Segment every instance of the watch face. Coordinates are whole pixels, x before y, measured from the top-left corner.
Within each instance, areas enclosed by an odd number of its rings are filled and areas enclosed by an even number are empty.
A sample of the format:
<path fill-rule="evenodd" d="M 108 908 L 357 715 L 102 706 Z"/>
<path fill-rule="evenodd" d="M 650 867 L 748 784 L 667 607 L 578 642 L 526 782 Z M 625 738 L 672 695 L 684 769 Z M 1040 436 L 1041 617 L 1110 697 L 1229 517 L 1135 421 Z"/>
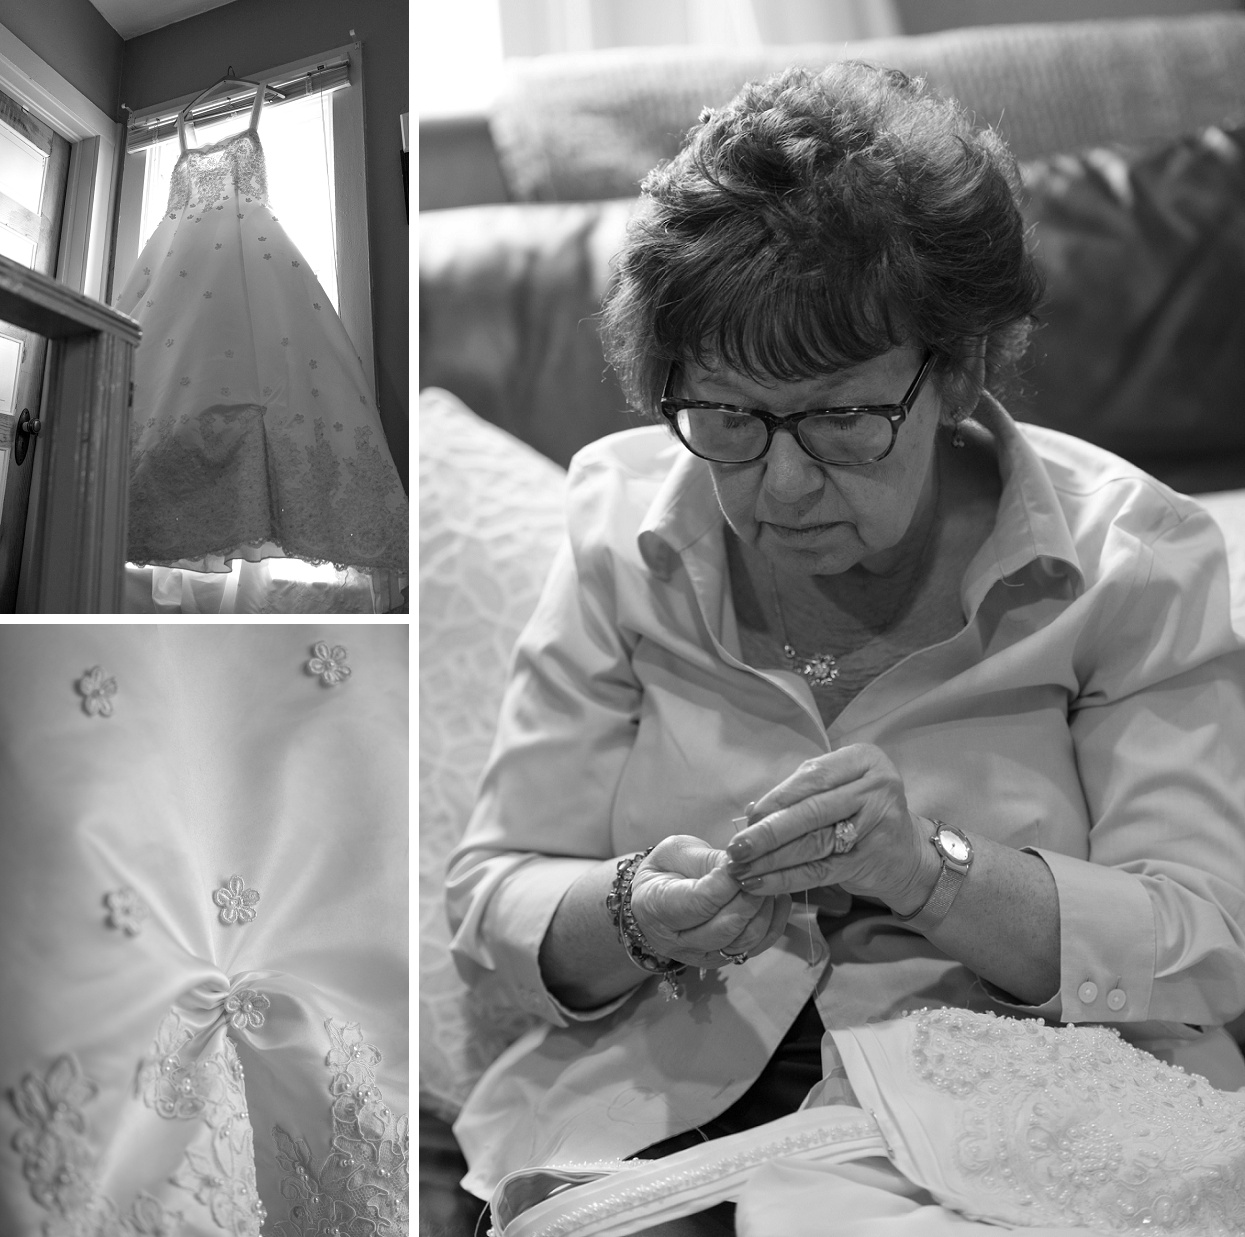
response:
<path fill-rule="evenodd" d="M 954 863 L 967 863 L 971 855 L 971 849 L 967 839 L 956 831 L 948 827 L 944 827 L 939 830 L 937 835 L 939 847 Z"/>

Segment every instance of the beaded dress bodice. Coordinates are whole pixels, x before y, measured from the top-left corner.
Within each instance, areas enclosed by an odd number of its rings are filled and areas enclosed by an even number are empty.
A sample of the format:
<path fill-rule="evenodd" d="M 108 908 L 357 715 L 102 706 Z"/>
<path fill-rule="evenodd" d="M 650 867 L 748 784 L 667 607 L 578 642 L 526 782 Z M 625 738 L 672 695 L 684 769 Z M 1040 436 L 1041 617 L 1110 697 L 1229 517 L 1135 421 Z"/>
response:
<path fill-rule="evenodd" d="M 188 206 L 202 210 L 211 209 L 224 210 L 232 189 L 239 199 L 264 203 L 268 194 L 265 160 L 258 133 L 252 128 L 208 146 L 182 151 L 172 174 L 167 212 L 173 218 Z"/>

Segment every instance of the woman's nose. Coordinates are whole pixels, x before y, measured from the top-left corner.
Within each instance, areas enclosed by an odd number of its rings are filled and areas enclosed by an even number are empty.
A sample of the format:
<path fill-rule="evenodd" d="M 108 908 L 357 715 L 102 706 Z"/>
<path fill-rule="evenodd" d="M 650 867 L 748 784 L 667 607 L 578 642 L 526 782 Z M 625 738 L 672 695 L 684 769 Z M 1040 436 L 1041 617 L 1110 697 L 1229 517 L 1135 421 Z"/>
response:
<path fill-rule="evenodd" d="M 824 484 L 825 478 L 820 465 L 806 453 L 796 440 L 793 432 L 780 428 L 774 434 L 765 461 L 764 488 L 771 497 L 786 504 L 790 504 L 819 491 Z"/>

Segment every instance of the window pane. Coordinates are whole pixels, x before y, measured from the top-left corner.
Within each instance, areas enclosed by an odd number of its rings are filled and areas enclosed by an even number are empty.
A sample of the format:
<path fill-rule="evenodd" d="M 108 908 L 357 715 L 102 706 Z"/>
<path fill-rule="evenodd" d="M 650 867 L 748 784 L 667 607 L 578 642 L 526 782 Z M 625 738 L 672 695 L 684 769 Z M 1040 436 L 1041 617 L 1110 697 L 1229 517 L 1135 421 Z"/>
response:
<path fill-rule="evenodd" d="M 0 190 L 35 214 L 40 214 L 44 179 L 47 163 L 47 155 L 25 139 L 6 124 L 0 123 Z"/>

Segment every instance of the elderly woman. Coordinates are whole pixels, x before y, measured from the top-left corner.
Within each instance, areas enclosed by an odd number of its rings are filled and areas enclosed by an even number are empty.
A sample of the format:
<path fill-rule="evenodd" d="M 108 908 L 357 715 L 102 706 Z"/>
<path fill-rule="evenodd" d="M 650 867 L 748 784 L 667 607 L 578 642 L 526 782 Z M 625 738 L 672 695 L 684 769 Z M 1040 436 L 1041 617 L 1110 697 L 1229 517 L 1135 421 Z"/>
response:
<path fill-rule="evenodd" d="M 574 1160 L 659 1155 L 788 1115 L 837 1064 L 828 1031 L 866 1026 L 924 1007 L 954 1007 L 1066 1023 L 1111 1023 L 1130 1041 L 1231 1089 L 1245 1083 L 1245 1063 L 1223 1026 L 1245 1008 L 1245 708 L 1222 540 L 1204 511 L 1119 459 L 1071 438 L 1014 423 L 995 397 L 1023 352 L 1041 288 L 1024 241 L 1013 162 L 999 139 L 902 74 L 842 63 L 817 76 L 792 70 L 705 114 L 677 157 L 647 178 L 604 312 L 605 338 L 632 405 L 659 423 L 592 444 L 569 473 L 568 540 L 520 646 L 478 807 L 449 871 L 457 963 L 484 995 L 541 1015 L 549 1025 L 519 1041 L 485 1076 L 455 1127 L 471 1167 L 465 1185 L 484 1197 L 508 1169 Z"/>

